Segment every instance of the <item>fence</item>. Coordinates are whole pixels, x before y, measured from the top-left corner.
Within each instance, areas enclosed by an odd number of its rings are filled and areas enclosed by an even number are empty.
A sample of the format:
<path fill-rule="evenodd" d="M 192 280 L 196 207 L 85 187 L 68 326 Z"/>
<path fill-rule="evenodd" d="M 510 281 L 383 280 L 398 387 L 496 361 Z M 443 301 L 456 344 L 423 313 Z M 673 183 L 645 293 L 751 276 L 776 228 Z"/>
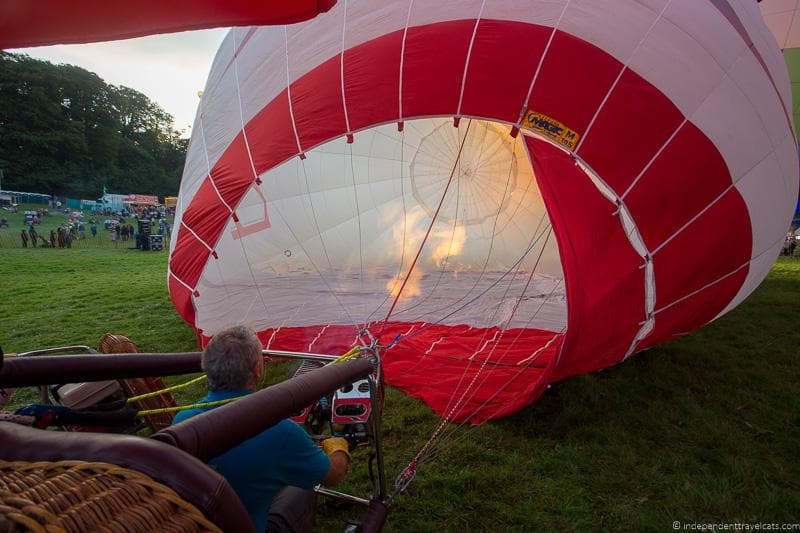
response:
<path fill-rule="evenodd" d="M 39 206 L 44 205 L 49 205 L 52 196 L 43 194 L 26 192 L 10 191 L 0 190 L 0 194 L 13 196 L 15 198 L 15 202 L 21 204 L 34 204 Z"/>

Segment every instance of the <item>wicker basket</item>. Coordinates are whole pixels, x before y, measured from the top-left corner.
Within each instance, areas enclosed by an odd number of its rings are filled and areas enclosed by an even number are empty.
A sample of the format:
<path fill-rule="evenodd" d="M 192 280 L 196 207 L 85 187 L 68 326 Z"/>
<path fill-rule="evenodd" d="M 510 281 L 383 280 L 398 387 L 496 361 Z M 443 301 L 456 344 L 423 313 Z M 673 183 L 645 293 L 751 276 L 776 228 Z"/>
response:
<path fill-rule="evenodd" d="M 101 353 L 109 354 L 122 353 L 139 353 L 138 346 L 123 335 L 107 333 L 100 339 L 99 348 Z M 129 396 L 138 396 L 146 393 L 153 392 L 166 388 L 166 384 L 159 377 L 149 377 L 145 378 L 129 378 L 121 381 Z M 177 406 L 176 401 L 171 393 L 166 392 L 157 396 L 136 402 L 137 408 L 141 410 L 157 409 Z M 171 425 L 174 413 L 159 413 L 146 416 L 145 418 L 154 432 L 162 429 Z"/>
<path fill-rule="evenodd" d="M 41 462 L 0 461 L 0 531 L 82 532 L 87 531 L 118 532 L 160 531 L 171 532 L 222 531 L 205 518 L 197 508 L 184 500 L 171 489 L 138 472 L 107 463 L 75 461 Z"/>

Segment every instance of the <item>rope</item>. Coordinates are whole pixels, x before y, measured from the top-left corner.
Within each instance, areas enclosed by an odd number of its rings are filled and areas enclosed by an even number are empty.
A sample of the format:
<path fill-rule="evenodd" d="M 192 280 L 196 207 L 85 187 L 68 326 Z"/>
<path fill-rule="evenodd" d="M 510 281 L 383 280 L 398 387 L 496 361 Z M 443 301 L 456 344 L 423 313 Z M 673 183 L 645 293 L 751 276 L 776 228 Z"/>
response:
<path fill-rule="evenodd" d="M 464 391 L 454 406 L 450 407 L 455 394 L 451 398 L 447 408 L 448 412 L 437 425 L 430 437 L 408 464 L 398 475 L 395 481 L 395 489 L 389 498 L 390 502 L 398 495 L 405 491 L 416 475 L 417 467 L 428 460 L 433 454 L 435 445 L 446 427 L 450 424 L 449 417 L 453 416 L 466 398 L 485 366 L 485 362 L 481 366 L 471 382 Z M 521 298 L 527 290 L 534 273 L 541 260 L 542 254 L 552 231 L 552 227 L 548 227 L 547 237 L 542 245 L 542 249 L 531 272 L 530 276 L 522 292 Z M 533 249 L 533 245 L 540 239 L 534 235 L 533 241 L 523 255 L 515 264 L 512 269 L 519 265 L 524 257 Z M 506 387 L 522 373 L 523 368 L 509 380 L 501 389 Z M 512 313 L 512 318 L 519 304 L 519 299 Z M 395 345 L 404 339 L 396 339 Z M 466 369 L 462 375 L 462 381 L 466 373 Z M 460 380 L 456 390 L 462 385 Z M 510 324 L 511 316 L 506 323 Z M 463 427 L 463 423 L 458 425 Z M 510 270 L 503 276 L 508 274 Z"/>
<path fill-rule="evenodd" d="M 164 393 L 182 389 L 187 387 L 195 383 L 205 380 L 208 377 L 204 374 L 197 378 L 191 380 L 185 383 L 172 386 L 160 390 L 131 397 L 127 399 L 126 403 L 132 403 L 141 400 L 153 397 L 158 396 Z"/>
<path fill-rule="evenodd" d="M 497 389 L 492 396 L 483 401 L 475 410 L 477 412 L 487 406 L 528 369 L 536 366 L 537 360 L 544 350 L 564 334 L 565 328 L 562 328 L 543 346 L 526 359 L 519 363 L 519 370 L 509 378 L 509 380 Z M 437 453 L 441 453 L 446 450 L 442 450 L 442 443 L 446 440 L 451 438 L 465 423 L 455 425 L 455 426 L 449 434 L 442 434 L 439 438 L 439 443 L 434 443 L 433 451 L 425 456 L 427 460 Z M 521 330 L 514 340 L 506 348 L 504 353 L 498 358 L 498 362 L 504 359 L 510 349 L 522 335 Z M 466 434 L 474 430 L 478 426 L 474 426 L 457 438 L 452 438 L 452 443 L 448 442 L 448 448 L 452 448 L 455 443 L 464 438 Z M 544 301 L 529 320 L 525 327 L 527 327 L 541 309 L 544 304 Z M 557 283 L 548 295 L 548 299 L 552 295 L 558 285 Z M 485 382 L 487 378 L 485 377 L 478 386 L 480 388 Z M 494 412 L 496 414 L 503 406 L 499 406 Z"/>
<path fill-rule="evenodd" d="M 232 398 L 210 402 L 204 402 L 181 406 L 139 411 L 137 413 L 138 416 L 144 416 L 186 410 L 198 408 L 217 406 L 233 402 L 241 398 L 240 396 L 235 398 Z"/>
<path fill-rule="evenodd" d="M 512 147 L 512 159 L 503 195 L 493 222 L 492 234 L 488 253 L 480 274 L 472 287 L 459 298 L 450 304 L 447 308 L 443 307 L 421 316 L 442 312 L 466 299 L 479 284 L 485 273 L 491 256 L 495 238 L 497 234 L 496 230 L 502 206 L 505 202 L 516 156 L 517 138 Z M 441 282 L 445 269 L 450 258 L 449 247 L 448 254 L 442 266 L 437 281 L 426 297 L 416 304 L 397 312 L 397 315 L 401 314 L 421 305 L 431 297 Z M 415 370 L 423 363 L 424 358 L 420 358 L 418 362 L 399 375 L 402 377 Z M 387 351 L 403 340 L 403 336 L 399 333 L 386 348 Z M 456 213 L 458 213 L 460 197 L 460 178 L 456 183 L 457 188 L 456 203 Z M 451 248 L 455 232 L 457 218 L 456 214 L 451 241 Z M 543 215 L 533 233 L 536 235 L 543 220 Z M 485 140 L 481 145 L 479 157 L 483 154 Z M 428 326 L 423 326 L 424 330 L 445 319 L 441 319 Z M 471 302 L 469 302 L 455 311 L 458 312 Z M 405 334 L 407 338 L 410 331 Z"/>
<path fill-rule="evenodd" d="M 401 255 L 397 273 L 394 277 L 395 283 L 392 287 L 392 292 L 399 281 L 399 278 L 402 272 L 405 261 L 406 239 L 408 220 L 404 184 L 404 171 L 405 165 L 404 161 L 405 151 L 405 129 L 401 129 L 400 142 L 400 196 L 403 207 L 403 238 L 401 250 Z M 365 321 L 367 326 L 370 324 L 375 314 L 381 309 L 391 296 L 391 291 L 389 291 L 382 302 L 368 315 Z M 402 123 L 402 112 L 399 119 Z M 402 89 L 402 76 L 400 83 Z M 402 110 L 402 103 L 400 107 Z"/>
<path fill-rule="evenodd" d="M 470 120 L 466 129 L 464 138 L 461 142 L 455 161 L 448 180 L 436 210 L 431 218 L 431 222 L 412 262 L 401 286 L 386 316 L 383 320 L 382 332 L 388 322 L 413 271 L 435 223 L 453 179 L 454 174 L 459 162 L 469 131 L 472 121 Z"/>
<path fill-rule="evenodd" d="M 494 221 L 488 254 L 481 273 L 478 279 L 468 291 L 463 296 L 446 307 L 427 312 L 426 315 L 421 315 L 421 318 L 427 315 L 434 315 L 463 301 L 475 288 L 482 278 L 488 264 L 494 244 L 494 240 L 497 234 L 496 229 L 498 219 L 502 209 L 502 205 L 505 203 L 511 176 L 514 166 L 514 159 L 516 155 L 516 144 L 518 139 L 515 139 L 512 149 L 512 160 L 502 200 L 501 201 Z M 456 182 L 456 196 L 455 211 L 456 215 L 453 221 L 453 230 L 451 234 L 451 239 L 447 254 L 442 263 L 437 280 L 433 287 L 426 296 L 416 303 L 397 312 L 395 316 L 408 312 L 422 305 L 431 298 L 439 286 L 450 260 L 452 245 L 454 241 L 456 230 L 458 223 L 458 215 L 461 197 L 460 188 L 461 179 L 460 181 L 461 174 L 459 169 L 459 178 Z M 481 160 L 483 155 L 485 144 L 486 131 L 484 128 L 484 138 L 481 144 L 480 151 L 477 158 Z"/>
<path fill-rule="evenodd" d="M 491 351 L 481 364 L 476 374 L 456 402 L 452 405 L 458 391 L 472 364 L 472 359 L 490 342 L 496 342 L 491 338 L 487 343 L 475 350 L 469 360 L 469 362 L 462 375 L 448 402 L 445 415 L 439 425 L 445 426 L 459 413 L 459 409 L 466 399 L 471 399 L 474 394 L 468 396 L 474 385 L 494 353 L 497 343 L 493 344 Z M 543 243 L 535 264 L 531 271 L 520 295 L 516 302 L 511 314 L 506 322 L 505 328 L 498 330 L 501 337 L 508 328 L 523 298 L 529 287 L 534 275 L 535 271 L 541 260 L 551 232 L 549 231 L 547 237 Z M 506 288 L 501 301 L 505 301 L 518 271 L 514 275 Z M 481 343 L 485 340 L 488 333 L 487 329 L 482 336 Z M 492 315 L 491 320 L 493 321 L 499 309 L 498 307 Z"/>
<path fill-rule="evenodd" d="M 191 409 L 218 406 L 233 402 L 242 397 L 237 397 L 217 401 L 196 403 L 188 405 L 137 411 L 137 416 L 144 416 L 174 412 Z M 143 399 L 159 395 L 165 392 L 182 389 L 207 378 L 206 374 L 185 383 L 166 388 L 161 390 L 129 398 L 126 403 L 131 403 Z M 331 361 L 329 364 L 337 364 L 354 358 L 360 355 L 362 350 L 362 346 L 356 345 L 339 357 Z"/>
<path fill-rule="evenodd" d="M 361 354 L 362 346 L 356 345 L 347 352 L 336 359 L 335 359 L 328 364 L 337 364 L 354 358 Z"/>
<path fill-rule="evenodd" d="M 425 325 L 413 333 L 409 333 L 405 335 L 398 334 L 386 349 L 393 347 L 402 342 L 407 341 L 417 336 L 430 328 L 442 323 L 447 319 L 456 314 L 478 300 L 501 282 L 518 267 L 536 245 L 541 237 L 551 228 L 548 224 L 547 229 L 538 234 L 534 234 L 532 240 L 526 249 L 513 265 L 503 273 L 499 279 L 493 282 L 485 289 L 465 303 L 454 310 L 435 321 Z M 539 226 L 537 224 L 537 232 Z"/>

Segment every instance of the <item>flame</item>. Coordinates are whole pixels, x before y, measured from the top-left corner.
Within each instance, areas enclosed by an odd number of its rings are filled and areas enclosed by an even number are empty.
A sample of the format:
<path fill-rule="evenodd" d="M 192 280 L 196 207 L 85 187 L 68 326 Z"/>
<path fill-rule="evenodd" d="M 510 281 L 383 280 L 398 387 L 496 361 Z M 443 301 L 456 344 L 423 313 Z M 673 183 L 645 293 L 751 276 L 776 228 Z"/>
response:
<path fill-rule="evenodd" d="M 430 257 L 437 268 L 442 268 L 446 263 L 451 263 L 453 258 L 458 256 L 462 253 L 466 239 L 466 231 L 463 226 L 459 225 L 452 229 L 448 228 L 432 232 L 430 240 L 433 247 Z"/>
<path fill-rule="evenodd" d="M 409 271 L 419 248 L 423 243 L 429 222 L 425 213 L 421 208 L 417 207 L 404 214 L 395 212 L 393 216 L 389 216 L 384 219 L 384 223 L 392 223 L 392 249 L 388 252 L 398 260 L 403 259 L 401 272 L 387 281 L 386 289 L 392 297 L 400 296 L 400 300 L 415 298 L 422 294 L 421 282 L 426 268 L 440 268 L 453 264 L 452 260 L 463 252 L 467 237 L 466 230 L 462 225 L 444 227 L 432 230 L 425 245 L 425 249 L 409 275 Z"/>
<path fill-rule="evenodd" d="M 402 293 L 400 297 L 401 301 L 417 297 L 421 295 L 421 290 L 420 283 L 423 273 L 420 267 L 416 265 L 403 288 L 403 283 L 409 272 L 403 271 L 391 279 L 386 284 L 386 289 L 392 297 L 397 297 L 402 289 Z"/>
<path fill-rule="evenodd" d="M 402 287 L 401 301 L 421 295 L 420 283 L 423 271 L 419 262 L 415 267 L 403 288 L 403 284 L 408 273 L 418 248 L 424 239 L 425 231 L 421 223 L 425 213 L 420 208 L 416 208 L 403 214 L 398 210 L 391 213 L 384 219 L 384 223 L 392 224 L 392 237 L 389 255 L 399 261 L 402 257 L 403 264 L 399 273 L 388 280 L 385 286 L 389 294 L 393 297 L 397 297 Z"/>

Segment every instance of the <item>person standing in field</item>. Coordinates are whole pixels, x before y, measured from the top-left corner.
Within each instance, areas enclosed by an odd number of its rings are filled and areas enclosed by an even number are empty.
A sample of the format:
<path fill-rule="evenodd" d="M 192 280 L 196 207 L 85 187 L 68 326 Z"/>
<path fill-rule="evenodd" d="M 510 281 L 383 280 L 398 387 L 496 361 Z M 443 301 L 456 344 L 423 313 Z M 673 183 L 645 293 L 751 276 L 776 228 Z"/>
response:
<path fill-rule="evenodd" d="M 38 235 L 34 227 L 33 223 L 31 223 L 28 230 L 33 247 L 37 247 L 37 239 Z"/>

